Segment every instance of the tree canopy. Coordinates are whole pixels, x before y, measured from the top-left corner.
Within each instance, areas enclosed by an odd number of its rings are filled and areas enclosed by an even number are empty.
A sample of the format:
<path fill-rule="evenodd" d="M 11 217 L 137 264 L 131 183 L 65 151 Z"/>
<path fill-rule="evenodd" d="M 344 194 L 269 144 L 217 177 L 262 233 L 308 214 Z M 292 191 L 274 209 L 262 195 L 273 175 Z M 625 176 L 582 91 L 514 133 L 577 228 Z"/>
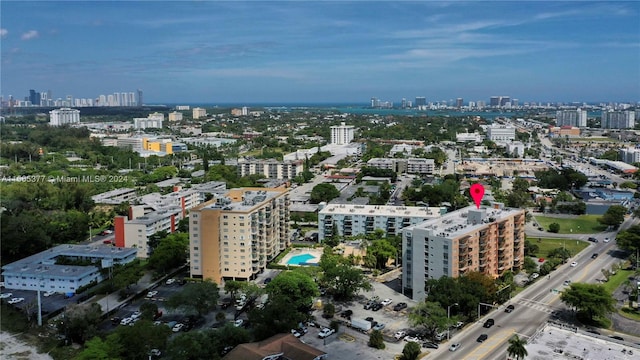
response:
<path fill-rule="evenodd" d="M 572 283 L 569 288 L 563 291 L 561 295 L 561 300 L 568 305 L 574 307 L 580 312 L 586 314 L 590 320 L 604 317 L 609 313 L 615 311 L 615 300 L 605 287 L 599 284 L 576 283 Z"/>
<path fill-rule="evenodd" d="M 310 196 L 310 203 L 316 204 L 322 202 L 328 202 L 331 200 L 340 196 L 340 192 L 333 184 L 327 183 L 322 183 L 313 187 Z"/>
<path fill-rule="evenodd" d="M 361 290 L 371 290 L 371 285 L 360 269 L 354 267 L 350 264 L 348 259 L 336 254 L 333 254 L 331 248 L 326 247 L 320 261 L 320 267 L 323 271 L 322 276 L 322 283 L 328 288 L 330 292 L 336 300 L 346 300 L 350 299 Z"/>
<path fill-rule="evenodd" d="M 167 306 L 174 308 L 180 308 L 184 310 L 188 313 L 195 314 L 202 316 L 215 309 L 219 298 L 218 288 L 217 284 L 208 280 L 203 281 L 203 282 L 191 283 L 186 284 L 181 291 L 174 294 L 167 300 Z"/>
<path fill-rule="evenodd" d="M 626 207 L 619 205 L 611 205 L 607 210 L 601 217 L 596 220 L 602 224 L 608 226 L 618 227 L 624 221 L 624 217 L 627 211 Z"/>
<path fill-rule="evenodd" d="M 424 301 L 419 303 L 409 312 L 408 316 L 410 324 L 414 327 L 422 327 L 427 335 L 432 336 L 438 332 L 449 328 L 456 320 L 452 318 L 451 319 L 447 317 L 447 311 L 440 303 Z"/>
<path fill-rule="evenodd" d="M 616 237 L 616 242 L 617 246 L 625 250 L 630 251 L 634 253 L 640 249 L 640 225 L 633 225 L 627 229 L 619 232 Z"/>

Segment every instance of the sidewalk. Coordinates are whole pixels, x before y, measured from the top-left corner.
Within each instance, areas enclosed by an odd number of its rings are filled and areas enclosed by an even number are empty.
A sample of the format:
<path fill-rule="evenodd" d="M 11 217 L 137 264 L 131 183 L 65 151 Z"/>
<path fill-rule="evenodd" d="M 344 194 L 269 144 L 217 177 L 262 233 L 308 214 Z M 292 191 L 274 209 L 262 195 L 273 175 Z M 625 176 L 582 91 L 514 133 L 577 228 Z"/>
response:
<path fill-rule="evenodd" d="M 120 300 L 119 291 L 111 293 L 107 295 L 96 301 L 92 298 L 87 300 L 85 303 L 98 303 L 102 308 L 103 314 L 107 314 L 111 311 L 119 308 L 125 304 L 129 302 L 136 296 L 140 293 L 150 288 L 159 282 L 161 280 L 152 281 L 152 273 L 146 273 L 137 283 L 130 286 L 130 290 L 134 293 L 124 300 Z"/>

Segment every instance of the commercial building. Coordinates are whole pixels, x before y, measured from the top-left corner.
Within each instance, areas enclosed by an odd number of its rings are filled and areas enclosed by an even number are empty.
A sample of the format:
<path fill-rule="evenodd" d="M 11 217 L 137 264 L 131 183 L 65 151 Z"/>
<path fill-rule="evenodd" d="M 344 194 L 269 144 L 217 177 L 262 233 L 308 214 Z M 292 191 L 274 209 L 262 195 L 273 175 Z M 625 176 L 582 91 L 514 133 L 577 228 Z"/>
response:
<path fill-rule="evenodd" d="M 635 126 L 635 111 L 603 111 L 601 117 L 601 127 L 609 129 L 633 129 Z"/>
<path fill-rule="evenodd" d="M 193 119 L 198 119 L 206 117 L 206 109 L 197 107 L 192 109 L 192 115 Z"/>
<path fill-rule="evenodd" d="M 581 133 L 581 131 L 579 128 L 570 126 L 564 126 L 560 127 L 550 127 L 549 130 L 549 137 L 559 137 L 563 138 L 570 137 L 579 137 Z"/>
<path fill-rule="evenodd" d="M 337 126 L 331 126 L 331 144 L 343 145 L 348 144 L 353 140 L 354 136 L 354 127 L 350 125 L 346 125 L 345 122 L 341 122 L 341 125 Z"/>
<path fill-rule="evenodd" d="M 498 142 L 507 142 L 515 140 L 516 136 L 515 135 L 516 128 L 512 126 L 504 125 L 494 125 L 487 127 L 487 139 L 491 141 Z"/>
<path fill-rule="evenodd" d="M 560 110 L 556 112 L 556 125 L 560 127 L 564 126 L 581 127 L 587 127 L 587 111 L 579 108 L 575 110 Z"/>
<path fill-rule="evenodd" d="M 426 297 L 425 282 L 430 279 L 438 279 L 443 276 L 458 277 L 472 271 L 477 271 L 495 278 L 500 276 L 506 271 L 521 268 L 524 261 L 524 238 L 525 210 L 506 208 L 497 203 L 490 207 L 483 207 L 478 209 L 474 206 L 464 208 L 404 229 L 402 231 L 403 255 L 403 271 L 402 275 L 403 293 L 415 300 L 421 301 Z"/>
<path fill-rule="evenodd" d="M 304 168 L 304 160 L 284 161 L 280 161 L 273 159 L 255 159 L 239 158 L 237 167 L 239 176 L 243 177 L 256 174 L 264 175 L 268 179 L 292 179 L 303 172 Z"/>
<path fill-rule="evenodd" d="M 136 258 L 136 249 L 126 248 L 119 248 L 108 245 L 77 245 L 63 244 L 1 267 L 6 289 L 52 291 L 63 293 L 74 293 L 81 287 L 93 282 L 99 282 L 104 279 L 99 269 L 110 267 L 116 264 L 127 264 Z M 93 264 L 88 266 L 69 265 L 63 263 L 86 262 Z"/>
<path fill-rule="evenodd" d="M 445 207 L 415 207 L 364 205 L 340 204 L 330 204 L 320 209 L 318 216 L 318 241 L 321 242 L 332 235 L 335 230 L 339 236 L 353 236 L 371 234 L 380 228 L 386 235 L 393 236 L 398 235 L 403 228 L 421 223 L 429 219 L 439 218 L 447 212 Z"/>
<path fill-rule="evenodd" d="M 220 284 L 224 280 L 248 280 L 253 279 L 266 268 L 268 262 L 272 260 L 290 244 L 289 224 L 289 195 L 287 189 L 275 188 L 239 188 L 230 190 L 224 197 L 211 200 L 191 210 L 189 218 L 190 234 L 190 276 L 196 278 L 210 279 Z"/>
<path fill-rule="evenodd" d="M 457 133 L 456 136 L 456 141 L 459 142 L 471 142 L 480 143 L 483 141 L 484 137 L 480 134 L 476 132 L 472 133 Z"/>
<path fill-rule="evenodd" d="M 75 124 L 80 123 L 80 111 L 76 109 L 66 108 L 62 108 L 58 109 L 54 109 L 49 112 L 50 116 L 50 120 L 49 125 L 54 126 L 60 126 L 70 124 Z"/>

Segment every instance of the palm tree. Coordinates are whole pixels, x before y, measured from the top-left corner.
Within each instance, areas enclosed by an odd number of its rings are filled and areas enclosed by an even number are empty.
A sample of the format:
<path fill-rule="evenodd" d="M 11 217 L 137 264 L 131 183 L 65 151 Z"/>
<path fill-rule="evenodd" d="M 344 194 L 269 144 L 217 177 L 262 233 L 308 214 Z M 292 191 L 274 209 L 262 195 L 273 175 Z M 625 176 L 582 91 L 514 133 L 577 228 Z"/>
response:
<path fill-rule="evenodd" d="M 528 354 L 527 350 L 526 350 L 525 346 L 527 342 L 523 339 L 519 338 L 518 335 L 514 335 L 508 342 L 509 346 L 507 350 L 509 356 L 514 356 L 518 360 L 524 359 Z"/>

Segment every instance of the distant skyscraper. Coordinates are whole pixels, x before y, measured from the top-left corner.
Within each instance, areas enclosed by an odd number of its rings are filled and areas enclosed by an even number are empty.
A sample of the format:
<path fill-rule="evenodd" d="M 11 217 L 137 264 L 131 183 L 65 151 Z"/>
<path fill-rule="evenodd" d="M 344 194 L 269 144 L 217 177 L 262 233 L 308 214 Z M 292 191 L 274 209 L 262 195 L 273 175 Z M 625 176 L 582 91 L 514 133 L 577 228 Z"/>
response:
<path fill-rule="evenodd" d="M 603 111 L 601 118 L 601 127 L 611 129 L 620 129 L 635 128 L 635 111 Z"/>
<path fill-rule="evenodd" d="M 415 100 L 415 106 L 419 107 L 420 106 L 425 106 L 427 105 L 426 98 L 424 97 L 416 97 Z"/>
<path fill-rule="evenodd" d="M 576 110 L 562 110 L 556 112 L 556 125 L 558 126 L 587 127 L 587 111 L 579 108 Z"/>
<path fill-rule="evenodd" d="M 30 91 L 29 89 L 29 101 L 30 101 L 32 106 L 40 106 L 40 100 L 41 96 L 40 93 L 35 91 L 36 90 L 31 89 Z"/>
<path fill-rule="evenodd" d="M 463 98 L 457 98 L 456 101 L 456 106 L 457 108 L 461 108 L 463 105 Z"/>
<path fill-rule="evenodd" d="M 500 97 L 496 96 L 492 96 L 490 99 L 490 103 L 489 106 L 492 107 L 498 107 L 500 104 Z"/>
<path fill-rule="evenodd" d="M 50 111 L 50 126 L 61 126 L 67 124 L 72 124 L 80 122 L 80 111 L 75 109 L 65 108 L 58 109 Z"/>
<path fill-rule="evenodd" d="M 128 100 L 129 106 L 135 106 L 137 105 L 135 97 L 135 93 L 133 92 L 129 92 L 128 95 Z"/>
<path fill-rule="evenodd" d="M 144 105 L 143 98 L 143 91 L 140 89 L 138 89 L 137 92 L 137 106 L 141 106 Z"/>

